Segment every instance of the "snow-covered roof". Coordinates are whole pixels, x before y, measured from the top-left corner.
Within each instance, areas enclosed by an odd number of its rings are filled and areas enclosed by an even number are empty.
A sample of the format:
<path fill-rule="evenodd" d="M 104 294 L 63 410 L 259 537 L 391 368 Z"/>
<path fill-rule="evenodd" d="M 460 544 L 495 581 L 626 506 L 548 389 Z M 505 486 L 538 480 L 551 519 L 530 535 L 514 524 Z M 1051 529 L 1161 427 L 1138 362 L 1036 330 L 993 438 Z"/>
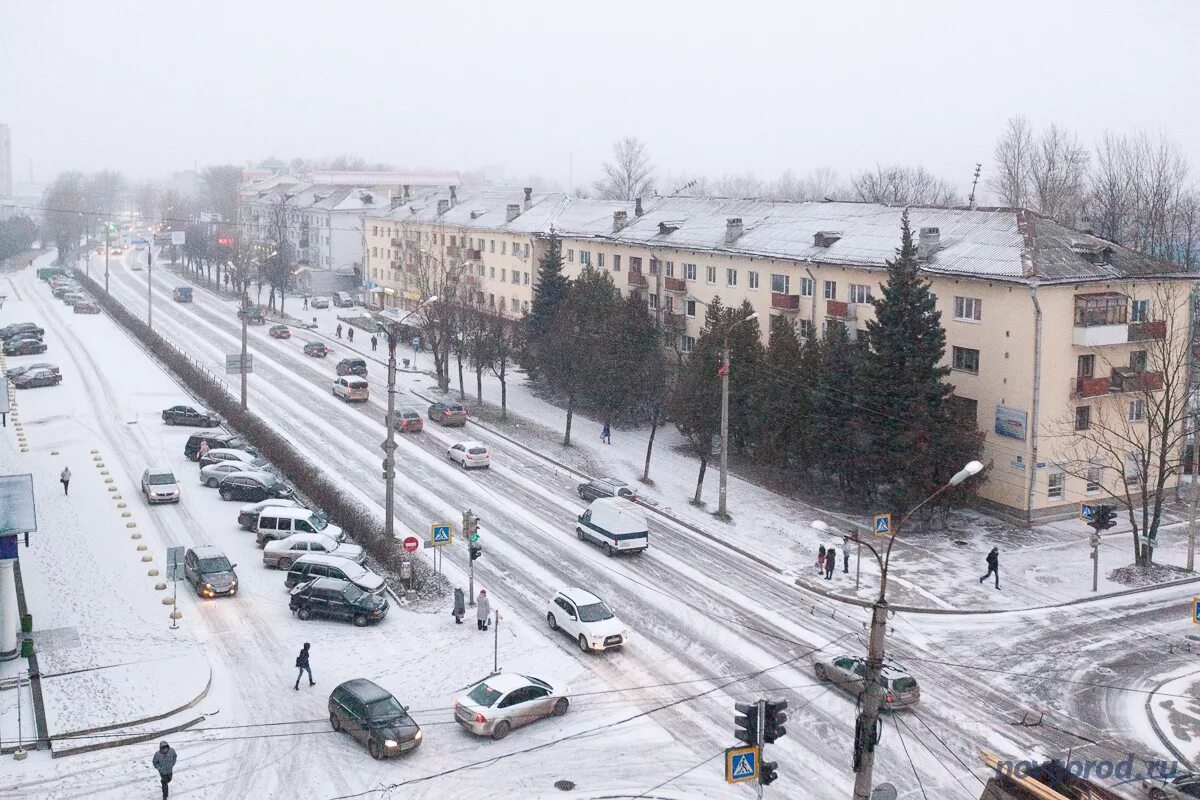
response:
<path fill-rule="evenodd" d="M 315 171 L 310 174 L 313 181 L 320 183 L 349 186 L 440 186 L 444 187 L 461 185 L 461 178 L 456 171 L 431 171 L 409 172 L 383 171 Z"/>
<path fill-rule="evenodd" d="M 37 531 L 36 506 L 31 473 L 0 476 L 0 535 Z"/>

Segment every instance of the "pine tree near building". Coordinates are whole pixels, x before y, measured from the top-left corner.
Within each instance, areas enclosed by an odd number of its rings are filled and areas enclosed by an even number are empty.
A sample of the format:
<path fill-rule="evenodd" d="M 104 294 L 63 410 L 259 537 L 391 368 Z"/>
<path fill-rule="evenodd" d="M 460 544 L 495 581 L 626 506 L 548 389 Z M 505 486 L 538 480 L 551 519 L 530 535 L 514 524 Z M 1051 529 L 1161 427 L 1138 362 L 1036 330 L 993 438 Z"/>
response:
<path fill-rule="evenodd" d="M 771 318 L 768 342 L 757 392 L 758 417 L 761 422 L 754 452 L 766 463 L 779 468 L 797 467 L 806 471 L 811 461 L 807 454 L 810 437 L 808 431 L 811 408 L 810 391 L 797 382 L 816 375 L 811 357 L 806 371 L 805 349 L 796 333 L 795 325 L 783 315 L 776 315 Z"/>
<path fill-rule="evenodd" d="M 670 415 L 677 428 L 687 441 L 689 449 L 699 459 L 700 464 L 693 504 L 701 506 L 703 484 L 709 460 L 713 454 L 713 443 L 720 430 L 721 381 L 718 372 L 722 365 L 722 342 L 719 338 L 722 322 L 726 317 L 719 298 L 715 298 L 707 307 L 705 324 L 693 350 L 683 365 L 671 396 Z"/>
<path fill-rule="evenodd" d="M 567 303 L 570 290 L 570 281 L 563 273 L 563 264 L 560 238 L 552 234 L 539 263 L 536 283 L 533 290 L 530 311 L 523 319 L 518 335 L 518 361 L 531 379 L 537 379 L 542 369 L 541 359 L 550 357 L 547 352 L 553 345 L 550 334 L 555 325 L 559 313 Z"/>
<path fill-rule="evenodd" d="M 816 452 L 816 467 L 827 479 L 835 481 L 844 496 L 867 500 L 874 494 L 866 476 L 875 474 L 875 465 L 869 450 L 868 434 L 864 428 L 862 405 L 864 386 L 865 352 L 860 342 L 851 342 L 843 324 L 830 325 L 823 340 L 813 339 L 806 345 L 804 355 L 812 370 L 804 373 L 809 380 L 812 408 L 810 435 Z"/>

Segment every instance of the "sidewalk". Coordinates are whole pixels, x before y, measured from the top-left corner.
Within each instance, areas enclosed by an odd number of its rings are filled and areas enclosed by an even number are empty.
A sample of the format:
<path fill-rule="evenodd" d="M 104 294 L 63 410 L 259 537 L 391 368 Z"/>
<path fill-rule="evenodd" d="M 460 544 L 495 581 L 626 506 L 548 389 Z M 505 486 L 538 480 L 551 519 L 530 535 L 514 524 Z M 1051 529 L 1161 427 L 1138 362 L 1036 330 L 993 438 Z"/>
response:
<path fill-rule="evenodd" d="M 1195 769 L 1200 762 L 1200 672 L 1196 672 L 1193 665 L 1182 669 L 1185 674 L 1175 676 L 1159 684 L 1146 699 L 1145 710 L 1155 734 L 1180 762 L 1183 769 Z"/>

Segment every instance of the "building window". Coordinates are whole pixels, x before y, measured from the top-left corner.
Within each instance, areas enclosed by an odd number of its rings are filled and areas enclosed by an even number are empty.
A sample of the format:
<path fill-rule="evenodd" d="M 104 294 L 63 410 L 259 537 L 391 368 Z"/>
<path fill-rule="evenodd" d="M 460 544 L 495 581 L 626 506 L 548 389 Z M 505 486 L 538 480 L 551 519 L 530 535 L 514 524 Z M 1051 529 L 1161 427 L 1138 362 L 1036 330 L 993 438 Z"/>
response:
<path fill-rule="evenodd" d="M 494 254 L 495 252 L 495 240 L 489 240 L 489 252 Z"/>
<path fill-rule="evenodd" d="M 621 256 L 618 254 L 613 254 L 613 261 L 612 272 L 621 272 Z"/>
<path fill-rule="evenodd" d="M 372 231 L 372 236 L 378 236 L 379 234 L 379 227 L 377 226 L 373 226 Z"/>
<path fill-rule="evenodd" d="M 752 290 L 757 290 L 759 287 L 759 273 L 756 271 L 748 271 L 748 288 Z"/>
<path fill-rule="evenodd" d="M 529 285 L 530 281 L 530 272 L 523 272 L 523 285 Z"/>
<path fill-rule="evenodd" d="M 868 304 L 873 302 L 870 285 L 849 284 L 849 302 L 853 304 Z"/>
<path fill-rule="evenodd" d="M 784 294 L 789 294 L 790 280 L 788 275 L 771 274 L 771 289 L 773 293 Z"/>
<path fill-rule="evenodd" d="M 1063 497 L 1066 475 L 1062 472 L 1054 472 L 1049 474 L 1048 479 L 1048 497 L 1051 499 L 1060 499 Z"/>
<path fill-rule="evenodd" d="M 1075 326 L 1122 325 L 1127 322 L 1128 302 L 1126 296 L 1114 293 L 1104 293 L 1104 294 L 1076 296 L 1075 307 Z"/>
<path fill-rule="evenodd" d="M 378 248 L 376 247 L 372 247 L 372 256 L 374 257 L 378 257 L 379 253 L 378 252 Z"/>
<path fill-rule="evenodd" d="M 1086 430 L 1090 428 L 1091 406 L 1078 406 L 1075 411 L 1075 430 Z"/>
<path fill-rule="evenodd" d="M 511 298 L 511 304 L 510 306 L 511 310 L 515 312 L 520 310 L 520 303 L 519 299 L 514 297 L 515 298 Z"/>
<path fill-rule="evenodd" d="M 971 373 L 978 374 L 979 370 L 979 350 L 954 346 L 952 354 L 952 363 L 953 369 Z"/>
<path fill-rule="evenodd" d="M 981 314 L 982 300 L 978 298 L 956 296 L 954 299 L 954 319 L 961 321 L 972 321 L 977 322 L 981 321 Z"/>
<path fill-rule="evenodd" d="M 1086 471 L 1086 485 L 1085 489 L 1088 494 L 1094 494 L 1100 492 L 1101 488 L 1101 468 L 1097 466 L 1089 466 Z"/>
<path fill-rule="evenodd" d="M 837 285 L 835 281 L 824 281 L 824 299 L 831 300 L 836 300 L 837 296 Z"/>
<path fill-rule="evenodd" d="M 494 293 L 488 293 L 488 305 L 494 308 L 495 304 L 495 297 Z"/>
<path fill-rule="evenodd" d="M 597 252 L 597 264 L 598 268 L 605 268 L 605 254 L 602 252 Z"/>
<path fill-rule="evenodd" d="M 813 334 L 813 321 L 806 319 L 800 319 L 798 322 L 798 335 L 802 338 L 811 338 Z"/>
<path fill-rule="evenodd" d="M 631 256 L 628 261 L 628 271 L 639 273 L 642 271 L 642 258 Z"/>
<path fill-rule="evenodd" d="M 1130 401 L 1128 419 L 1131 422 L 1139 422 L 1143 420 L 1145 416 L 1145 407 L 1144 400 L 1138 400 Z"/>
<path fill-rule="evenodd" d="M 451 235 L 450 240 L 450 246 L 452 247 L 456 247 L 457 245 L 457 238 L 455 235 Z"/>
<path fill-rule="evenodd" d="M 501 255 L 507 255 L 507 240 L 501 240 Z"/>
<path fill-rule="evenodd" d="M 570 264 L 574 262 L 574 249 L 567 249 L 567 260 Z"/>
<path fill-rule="evenodd" d="M 674 261 L 664 261 L 665 269 L 664 273 L 666 277 L 674 277 L 675 274 L 674 269 Z"/>
<path fill-rule="evenodd" d="M 511 283 L 519 285 L 521 278 L 521 273 L 516 270 L 511 271 Z"/>
<path fill-rule="evenodd" d="M 1141 459 L 1137 453 L 1131 453 L 1127 455 L 1125 467 L 1124 478 L 1126 486 L 1133 486 L 1140 483 L 1142 474 L 1141 463 Z"/>
<path fill-rule="evenodd" d="M 696 314 L 696 301 L 692 299 L 685 300 L 685 312 L 686 316 L 695 318 Z"/>
<path fill-rule="evenodd" d="M 695 264 L 687 263 L 683 263 L 683 276 L 685 280 L 691 281 L 695 281 L 697 276 L 697 268 Z"/>
<path fill-rule="evenodd" d="M 706 266 L 706 282 L 710 285 L 715 285 L 716 281 L 716 266 Z"/>
<path fill-rule="evenodd" d="M 800 277 L 800 295 L 806 297 L 811 297 L 814 293 L 814 283 L 813 279 L 806 277 Z"/>
<path fill-rule="evenodd" d="M 506 272 L 507 272 L 505 268 L 501 268 L 500 271 L 500 281 L 503 282 L 506 280 Z"/>
<path fill-rule="evenodd" d="M 650 310 L 658 310 L 658 295 L 654 294 L 648 294 L 648 306 Z"/>
<path fill-rule="evenodd" d="M 1147 351 L 1143 350 L 1135 350 L 1130 352 L 1129 357 L 1129 366 L 1130 370 L 1140 373 L 1145 372 L 1147 368 Z"/>
<path fill-rule="evenodd" d="M 689 353 L 694 350 L 695 342 L 694 336 L 682 335 L 680 342 L 680 349 L 682 352 Z"/>
<path fill-rule="evenodd" d="M 581 250 L 579 255 L 580 257 L 580 264 L 586 266 L 591 266 L 591 251 Z"/>
<path fill-rule="evenodd" d="M 1082 378 L 1090 378 L 1094 377 L 1095 361 L 1095 356 L 1091 354 L 1079 356 L 1077 360 L 1077 377 Z"/>
<path fill-rule="evenodd" d="M 489 268 L 489 278 L 493 280 L 496 278 L 496 268 L 493 266 Z"/>
<path fill-rule="evenodd" d="M 736 287 L 738 280 L 738 274 L 736 269 L 728 268 L 726 270 L 726 282 L 728 287 Z"/>
<path fill-rule="evenodd" d="M 527 242 L 523 246 L 523 258 L 528 259 L 530 254 L 530 246 Z"/>
<path fill-rule="evenodd" d="M 1138 323 L 1149 321 L 1149 299 L 1135 300 L 1132 303 L 1131 318 L 1131 322 Z"/>

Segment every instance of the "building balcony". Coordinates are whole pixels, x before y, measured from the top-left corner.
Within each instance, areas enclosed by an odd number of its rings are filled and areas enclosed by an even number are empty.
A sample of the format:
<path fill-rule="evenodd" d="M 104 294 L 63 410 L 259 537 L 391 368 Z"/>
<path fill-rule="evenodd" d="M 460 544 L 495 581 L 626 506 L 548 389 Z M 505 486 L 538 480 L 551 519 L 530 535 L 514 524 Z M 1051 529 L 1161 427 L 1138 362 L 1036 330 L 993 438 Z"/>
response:
<path fill-rule="evenodd" d="M 1094 325 L 1076 326 L 1073 331 L 1073 344 L 1078 347 L 1094 347 L 1124 344 L 1130 341 L 1130 326 L 1126 324 L 1107 324 L 1105 325 Z"/>
<path fill-rule="evenodd" d="M 1075 346 L 1086 347 L 1106 346 L 1124 344 L 1130 341 L 1128 319 L 1128 296 L 1117 291 L 1075 295 L 1073 342 Z"/>
<path fill-rule="evenodd" d="M 826 300 L 826 316 L 844 320 L 856 318 L 855 309 L 849 303 L 835 300 Z"/>
<path fill-rule="evenodd" d="M 687 289 L 686 281 L 682 278 L 670 277 L 664 277 L 665 289 L 667 292 L 686 293 Z"/>
<path fill-rule="evenodd" d="M 627 281 L 628 285 L 642 288 L 646 288 L 648 285 L 648 281 L 645 275 L 640 272 L 634 271 L 627 272 Z"/>
<path fill-rule="evenodd" d="M 393 237 L 390 241 L 392 247 L 396 248 L 397 247 L 401 247 L 402 245 L 401 239 L 398 237 Z"/>
<path fill-rule="evenodd" d="M 1128 342 L 1137 342 L 1157 340 L 1163 340 L 1166 336 L 1166 321 L 1155 321 L 1153 322 L 1139 322 L 1131 323 L 1128 327 Z"/>
<path fill-rule="evenodd" d="M 788 311 L 798 311 L 800 303 L 800 295 L 773 292 L 771 295 L 771 308 Z"/>
<path fill-rule="evenodd" d="M 1159 372 L 1137 372 L 1124 368 L 1115 368 L 1111 376 L 1089 377 L 1078 377 L 1071 380 L 1071 396 L 1078 398 L 1091 398 L 1111 394 L 1161 390 L 1163 386 L 1163 374 Z"/>
<path fill-rule="evenodd" d="M 662 322 L 665 327 L 671 330 L 680 331 L 686 330 L 687 322 L 687 318 L 685 314 L 671 311 L 666 311 L 662 313 Z"/>
<path fill-rule="evenodd" d="M 468 260 L 473 260 L 477 261 L 482 259 L 482 251 L 478 249 L 469 249 L 465 251 L 464 258 Z"/>

